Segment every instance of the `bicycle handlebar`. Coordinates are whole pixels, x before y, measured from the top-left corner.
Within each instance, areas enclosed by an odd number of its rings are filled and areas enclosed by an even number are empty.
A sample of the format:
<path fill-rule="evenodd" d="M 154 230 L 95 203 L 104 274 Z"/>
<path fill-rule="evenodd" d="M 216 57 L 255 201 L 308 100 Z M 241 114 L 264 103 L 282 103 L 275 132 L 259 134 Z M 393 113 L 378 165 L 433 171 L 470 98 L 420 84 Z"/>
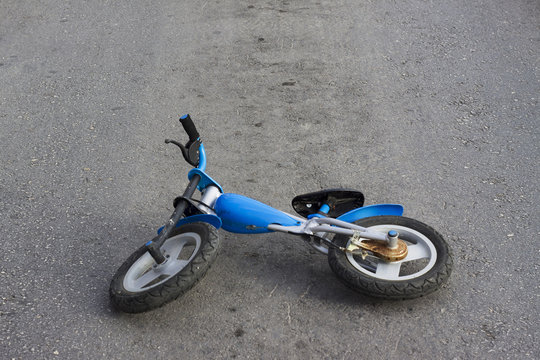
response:
<path fill-rule="evenodd" d="M 200 136 L 192 120 L 189 115 L 190 114 L 186 114 L 180 117 L 180 121 L 184 129 L 188 135 L 189 137 L 189 142 L 192 143 L 196 141 L 196 140 L 200 138 Z"/>
<path fill-rule="evenodd" d="M 180 121 L 184 129 L 189 137 L 189 141 L 184 145 L 183 145 L 176 141 L 168 139 L 165 140 L 165 143 L 170 143 L 174 144 L 180 148 L 183 156 L 186 161 L 190 164 L 203 170 L 206 166 L 206 160 L 204 150 L 200 136 L 192 120 L 188 114 L 187 114 L 180 117 Z"/>

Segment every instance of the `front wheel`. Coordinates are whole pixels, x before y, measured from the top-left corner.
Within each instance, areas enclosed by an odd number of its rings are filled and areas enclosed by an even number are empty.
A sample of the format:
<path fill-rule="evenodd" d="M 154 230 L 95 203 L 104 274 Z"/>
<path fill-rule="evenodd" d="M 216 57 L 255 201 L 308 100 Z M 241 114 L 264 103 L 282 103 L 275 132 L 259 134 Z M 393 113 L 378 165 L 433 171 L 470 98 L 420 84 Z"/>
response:
<path fill-rule="evenodd" d="M 354 223 L 375 231 L 386 233 L 391 230 L 399 232 L 399 238 L 407 244 L 408 252 L 407 256 L 399 261 L 388 262 L 368 254 L 363 256 L 345 252 L 335 247 L 330 247 L 328 257 L 329 265 L 336 275 L 348 286 L 355 290 L 367 295 L 381 298 L 394 299 L 407 299 L 419 297 L 435 291 L 447 280 L 451 272 L 453 263 L 449 247 L 441 235 L 432 228 L 416 220 L 399 216 L 376 216 L 359 220 Z M 350 238 L 342 235 L 336 235 L 333 241 L 335 245 L 345 248 L 350 244 Z"/>
<path fill-rule="evenodd" d="M 111 282 L 109 294 L 113 305 L 119 310 L 131 313 L 138 313 L 159 307 L 177 298 L 196 284 L 205 274 L 217 255 L 219 244 L 217 229 L 206 223 L 189 223 L 172 230 L 161 249 L 167 260 L 162 264 L 158 265 L 144 246 L 140 248 L 131 255 L 118 270 Z"/>

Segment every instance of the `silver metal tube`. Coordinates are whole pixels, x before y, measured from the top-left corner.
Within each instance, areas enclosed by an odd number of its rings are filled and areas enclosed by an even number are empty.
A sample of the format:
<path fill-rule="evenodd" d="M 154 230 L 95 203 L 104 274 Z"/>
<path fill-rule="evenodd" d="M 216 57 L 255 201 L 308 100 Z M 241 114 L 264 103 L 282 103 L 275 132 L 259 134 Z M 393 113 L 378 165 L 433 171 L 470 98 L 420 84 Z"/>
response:
<path fill-rule="evenodd" d="M 324 217 L 325 218 L 317 218 L 317 222 L 321 224 L 327 224 L 339 226 L 345 228 L 353 229 L 361 231 L 367 231 L 367 229 L 363 227 L 347 222 L 343 221 L 337 219 Z"/>
<path fill-rule="evenodd" d="M 349 229 L 345 229 L 338 227 L 324 224 L 319 226 L 310 227 L 310 230 L 314 232 L 327 232 L 351 236 L 357 231 L 361 237 L 373 240 L 377 240 L 388 241 L 387 235 L 378 232 L 372 231 L 366 230 L 368 229 L 363 228 L 364 230 Z"/>
<path fill-rule="evenodd" d="M 269 230 L 282 232 L 287 233 L 295 234 L 299 235 L 306 234 L 305 227 L 303 226 L 284 226 L 276 224 L 269 224 L 267 227 Z"/>
<path fill-rule="evenodd" d="M 206 205 L 212 208 L 213 208 L 217 199 L 221 194 L 220 190 L 217 187 L 213 186 L 208 186 L 204 191 L 202 194 L 201 199 L 200 201 Z M 210 210 L 203 206 L 201 206 L 200 210 L 207 212 Z"/>
<path fill-rule="evenodd" d="M 267 225 L 269 230 L 295 234 L 299 235 L 304 234 L 311 235 L 318 232 L 334 233 L 349 236 L 353 236 L 354 233 L 359 233 L 361 237 L 374 240 L 388 241 L 387 234 L 374 231 L 369 231 L 368 229 L 345 222 L 333 219 L 323 222 L 333 223 L 337 226 L 331 226 L 327 224 L 318 224 L 321 219 L 317 219 L 312 226 L 313 220 L 305 222 L 299 226 L 285 226 L 274 224 Z M 343 227 L 337 227 L 342 224 L 346 225 Z"/>

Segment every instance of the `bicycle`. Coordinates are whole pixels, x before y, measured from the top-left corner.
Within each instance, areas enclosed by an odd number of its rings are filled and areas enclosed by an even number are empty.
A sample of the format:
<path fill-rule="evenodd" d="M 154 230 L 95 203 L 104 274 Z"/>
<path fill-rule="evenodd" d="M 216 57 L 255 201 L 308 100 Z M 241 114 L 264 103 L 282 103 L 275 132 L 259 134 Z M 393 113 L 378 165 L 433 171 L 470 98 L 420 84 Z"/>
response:
<path fill-rule="evenodd" d="M 188 173 L 189 182 L 182 195 L 174 199 L 175 210 L 165 225 L 158 229 L 157 236 L 135 251 L 117 271 L 111 282 L 109 293 L 113 305 L 121 311 L 135 313 L 157 308 L 177 298 L 191 288 L 204 276 L 216 257 L 220 246 L 218 229 L 222 228 L 228 232 L 244 234 L 258 234 L 272 232 L 281 232 L 299 236 L 318 251 L 326 255 L 331 269 L 345 285 L 365 295 L 387 299 L 408 299 L 423 296 L 437 290 L 450 276 L 453 263 L 449 246 L 441 235 L 431 227 L 414 219 L 403 217 L 403 206 L 398 204 L 380 204 L 364 206 L 364 194 L 353 189 L 327 189 L 297 196 L 292 201 L 292 206 L 299 216 L 280 211 L 258 201 L 242 195 L 224 192 L 221 186 L 205 172 L 207 161 L 202 140 L 190 116 L 185 114 L 179 119 L 190 139 L 185 145 L 173 140 L 164 140 L 179 147 L 185 160 L 194 167 Z M 199 201 L 193 197 L 197 189 L 201 194 Z"/>

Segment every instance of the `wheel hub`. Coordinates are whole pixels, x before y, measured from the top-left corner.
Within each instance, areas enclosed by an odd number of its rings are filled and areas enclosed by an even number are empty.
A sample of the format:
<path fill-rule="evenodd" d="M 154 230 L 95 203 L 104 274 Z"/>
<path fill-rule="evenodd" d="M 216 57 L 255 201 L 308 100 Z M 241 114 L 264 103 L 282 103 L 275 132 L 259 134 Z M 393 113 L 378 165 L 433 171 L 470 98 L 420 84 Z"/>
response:
<path fill-rule="evenodd" d="M 394 248 L 390 248 L 387 241 L 379 240 L 357 239 L 353 237 L 350 242 L 345 251 L 350 253 L 362 255 L 363 259 L 367 254 L 367 250 L 375 256 L 386 261 L 392 262 L 402 260 L 407 256 L 408 252 L 406 243 L 400 239 L 397 240 L 397 246 Z"/>

